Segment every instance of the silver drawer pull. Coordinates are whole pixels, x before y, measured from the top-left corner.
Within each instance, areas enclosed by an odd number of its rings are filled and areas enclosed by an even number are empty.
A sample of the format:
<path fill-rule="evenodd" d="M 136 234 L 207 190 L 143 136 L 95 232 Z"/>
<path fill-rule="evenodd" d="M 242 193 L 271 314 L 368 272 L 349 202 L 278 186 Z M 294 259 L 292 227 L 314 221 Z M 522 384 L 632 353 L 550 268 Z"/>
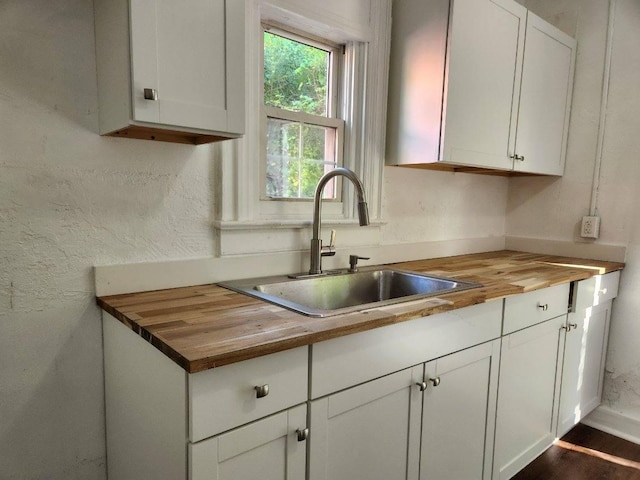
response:
<path fill-rule="evenodd" d="M 423 381 L 424 382 L 420 382 L 416 383 L 416 384 L 421 392 L 425 391 L 427 388 L 427 383 Z"/>
<path fill-rule="evenodd" d="M 441 380 L 439 376 L 434 378 L 429 379 L 429 380 L 432 384 L 435 387 L 439 386 L 441 381 Z"/>
<path fill-rule="evenodd" d="M 256 391 L 256 398 L 261 398 L 266 397 L 269 393 L 269 386 L 270 385 L 267 384 L 260 386 L 255 386 L 254 388 Z"/>
<path fill-rule="evenodd" d="M 537 307 L 542 309 L 542 311 L 547 311 L 548 309 L 548 304 L 544 304 L 538 303 Z"/>
<path fill-rule="evenodd" d="M 603 295 L 607 294 L 607 288 L 604 288 L 600 290 L 599 293 Z"/>
<path fill-rule="evenodd" d="M 144 88 L 144 99 L 153 101 L 157 101 L 158 99 L 157 90 L 155 89 L 148 88 Z"/>
<path fill-rule="evenodd" d="M 303 429 L 297 429 L 296 432 L 297 436 L 297 440 L 300 442 L 307 440 L 309 436 L 309 428 L 305 428 Z"/>

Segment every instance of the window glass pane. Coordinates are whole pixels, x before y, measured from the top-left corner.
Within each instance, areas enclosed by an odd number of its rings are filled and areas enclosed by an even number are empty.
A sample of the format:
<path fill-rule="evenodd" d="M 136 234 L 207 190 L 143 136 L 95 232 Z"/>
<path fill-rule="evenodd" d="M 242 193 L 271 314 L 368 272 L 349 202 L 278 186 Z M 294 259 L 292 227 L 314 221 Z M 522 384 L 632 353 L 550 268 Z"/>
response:
<path fill-rule="evenodd" d="M 267 118 L 267 145 L 266 196 L 272 198 L 313 198 L 316 185 L 323 174 L 337 166 L 335 148 L 336 129 L 272 118 Z M 325 186 L 322 198 L 335 199 L 337 195 L 335 179 Z"/>
<path fill-rule="evenodd" d="M 264 104 L 270 106 L 295 111 L 318 115 L 327 116 L 327 102 L 330 58 L 330 52 L 265 31 L 264 36 Z"/>

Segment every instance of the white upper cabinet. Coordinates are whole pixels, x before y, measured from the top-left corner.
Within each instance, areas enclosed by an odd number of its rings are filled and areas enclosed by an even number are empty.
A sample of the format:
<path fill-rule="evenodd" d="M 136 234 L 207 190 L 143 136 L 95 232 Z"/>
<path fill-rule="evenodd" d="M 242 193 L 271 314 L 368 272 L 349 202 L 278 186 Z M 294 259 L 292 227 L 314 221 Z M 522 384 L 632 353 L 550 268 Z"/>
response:
<path fill-rule="evenodd" d="M 229 0 L 191 0 L 187 3 L 166 0 L 97 0 L 95 5 L 96 27 L 96 41 L 100 111 L 100 134 L 192 143 L 203 143 L 241 136 L 244 131 L 244 2 Z"/>
<path fill-rule="evenodd" d="M 524 159 L 514 162 L 514 171 L 562 175 L 564 168 L 574 71 L 576 43 L 574 39 L 564 34 L 533 14 L 529 11 L 527 23 L 526 43 L 521 86 L 516 139 L 514 153 Z"/>
<path fill-rule="evenodd" d="M 450 28 L 451 33 L 448 60 L 448 81 L 445 85 L 442 122 L 441 159 L 447 163 L 502 169 L 511 169 L 512 160 L 507 156 L 512 118 L 519 91 L 518 77 L 524 41 L 525 8 L 511 1 L 467 0 L 453 0 Z"/>
<path fill-rule="evenodd" d="M 576 42 L 511 0 L 440 0 L 425 2 L 418 0 L 396 0 L 394 4 L 390 76 L 387 163 L 395 165 L 451 170 L 490 171 L 510 171 L 561 175 L 563 170 Z"/>

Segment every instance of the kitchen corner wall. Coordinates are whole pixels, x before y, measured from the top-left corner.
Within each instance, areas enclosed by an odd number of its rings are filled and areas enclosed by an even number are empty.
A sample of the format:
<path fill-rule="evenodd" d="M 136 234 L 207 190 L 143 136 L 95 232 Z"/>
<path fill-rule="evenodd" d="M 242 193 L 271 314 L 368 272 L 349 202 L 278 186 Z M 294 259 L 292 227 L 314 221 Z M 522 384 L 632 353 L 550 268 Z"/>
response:
<path fill-rule="evenodd" d="M 640 296 L 636 294 L 640 289 L 640 175 L 640 57 L 637 52 L 640 41 L 640 3 L 636 0 L 615 0 L 608 104 L 605 112 L 604 137 L 597 211 L 601 219 L 601 236 L 597 243 L 627 246 L 627 265 L 622 274 L 619 298 L 615 299 L 611 324 L 603 404 L 621 416 L 621 424 L 640 425 L 640 352 L 637 345 L 640 338 Z M 594 167 L 597 155 L 597 142 L 609 9 L 609 2 L 598 0 L 564 0 L 557 2 L 541 0 L 520 0 L 526 7 L 575 37 L 578 42 L 576 72 L 565 176 L 561 178 L 515 178 L 510 180 L 506 229 L 508 236 L 534 237 L 580 243 L 579 224 L 582 216 L 589 214 Z"/>

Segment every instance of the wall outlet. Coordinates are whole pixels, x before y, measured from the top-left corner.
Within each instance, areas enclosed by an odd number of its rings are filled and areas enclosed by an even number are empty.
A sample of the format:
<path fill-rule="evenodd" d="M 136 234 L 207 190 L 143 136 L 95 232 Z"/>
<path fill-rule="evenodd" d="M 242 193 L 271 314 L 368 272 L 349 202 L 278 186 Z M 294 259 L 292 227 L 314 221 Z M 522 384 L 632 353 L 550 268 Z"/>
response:
<path fill-rule="evenodd" d="M 581 237 L 588 238 L 597 239 L 599 236 L 600 221 L 600 217 L 596 216 L 585 216 L 582 218 L 581 233 Z"/>

